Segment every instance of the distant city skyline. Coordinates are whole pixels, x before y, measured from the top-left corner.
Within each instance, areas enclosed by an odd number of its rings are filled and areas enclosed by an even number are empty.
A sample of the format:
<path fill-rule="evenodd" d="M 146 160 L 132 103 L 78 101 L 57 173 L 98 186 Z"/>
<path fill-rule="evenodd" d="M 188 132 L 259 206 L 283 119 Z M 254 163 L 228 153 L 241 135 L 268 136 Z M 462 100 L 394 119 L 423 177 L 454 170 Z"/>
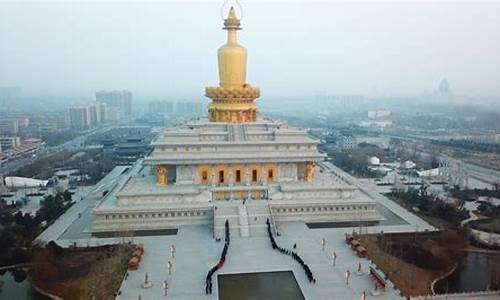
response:
<path fill-rule="evenodd" d="M 366 95 L 415 94 L 437 91 L 441 80 L 446 78 L 454 94 L 478 96 L 500 96 L 500 42 L 498 36 L 500 3 L 407 3 L 279 2 L 241 1 L 244 11 L 240 41 L 250 52 L 248 82 L 262 87 L 263 101 L 268 97 L 297 95 L 334 94 L 362 94 Z M 20 86 L 26 94 L 43 93 L 93 98 L 93 92 L 100 90 L 130 89 L 134 94 L 155 97 L 161 95 L 199 97 L 202 101 L 204 85 L 213 85 L 217 72 L 215 58 L 217 48 L 223 44 L 225 37 L 220 28 L 220 1 L 205 3 L 150 2 L 146 3 L 0 3 L 0 86 Z"/>

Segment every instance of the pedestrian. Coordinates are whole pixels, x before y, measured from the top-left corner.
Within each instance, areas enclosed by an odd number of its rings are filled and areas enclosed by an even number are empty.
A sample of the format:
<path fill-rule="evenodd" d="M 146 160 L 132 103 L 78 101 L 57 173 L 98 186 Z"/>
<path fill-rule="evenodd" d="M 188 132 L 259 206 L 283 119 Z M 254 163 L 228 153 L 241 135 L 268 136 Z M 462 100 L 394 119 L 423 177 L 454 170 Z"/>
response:
<path fill-rule="evenodd" d="M 346 281 L 346 285 L 349 285 L 349 281 L 351 274 L 349 270 L 347 268 L 346 274 L 345 272 Z"/>
<path fill-rule="evenodd" d="M 172 269 L 173 265 L 172 261 L 169 260 L 168 263 L 168 269 L 169 275 L 172 275 Z"/>
<path fill-rule="evenodd" d="M 170 248 L 171 252 L 171 258 L 174 258 L 175 256 L 175 249 L 176 251 L 175 246 L 173 243 L 171 246 L 171 250 Z"/>
<path fill-rule="evenodd" d="M 332 255 L 332 265 L 335 266 L 336 262 L 337 255 L 335 251 L 334 251 Z"/>
<path fill-rule="evenodd" d="M 296 249 L 297 248 L 297 244 L 295 243 L 294 242 L 293 249 Z"/>
<path fill-rule="evenodd" d="M 164 296 L 167 296 L 168 290 L 168 284 L 167 280 L 164 280 L 163 284 L 164 292 Z"/>
<path fill-rule="evenodd" d="M 323 252 L 325 250 L 326 242 L 325 238 L 323 237 L 321 241 L 322 249 Z"/>
<path fill-rule="evenodd" d="M 357 271 L 358 275 L 362 274 L 362 269 L 360 261 L 358 264 L 358 270 Z"/>
<path fill-rule="evenodd" d="M 367 296 L 366 291 L 363 291 L 362 293 L 361 300 L 367 300 Z"/>

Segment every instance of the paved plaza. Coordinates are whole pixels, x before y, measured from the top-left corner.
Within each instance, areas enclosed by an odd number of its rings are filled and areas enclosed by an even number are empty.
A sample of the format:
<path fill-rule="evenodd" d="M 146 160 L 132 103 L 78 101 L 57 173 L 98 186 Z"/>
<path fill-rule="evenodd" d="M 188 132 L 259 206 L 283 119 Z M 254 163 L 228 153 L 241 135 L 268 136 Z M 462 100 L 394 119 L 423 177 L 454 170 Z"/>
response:
<path fill-rule="evenodd" d="M 280 247 L 291 249 L 296 242 L 298 253 L 310 267 L 317 281 L 315 284 L 309 283 L 302 267 L 289 256 L 272 249 L 269 239 L 265 231 L 254 231 L 250 237 L 240 237 L 238 230 L 233 230 L 227 258 L 223 268 L 214 274 L 213 295 L 205 295 L 205 278 L 208 270 L 218 262 L 224 243 L 213 240 L 213 229 L 209 226 L 181 226 L 177 235 L 127 238 L 133 242 L 144 244 L 145 254 L 138 270 L 129 272 L 128 278 L 122 282 L 120 299 L 164 299 L 163 281 L 167 279 L 169 286 L 167 298 L 180 299 L 218 299 L 217 275 L 224 274 L 282 271 L 292 271 L 303 294 L 306 299 L 360 299 L 363 291 L 369 292 L 374 288 L 374 284 L 367 274 L 370 264 L 368 260 L 358 258 L 355 254 L 344 242 L 344 233 L 360 229 L 356 227 L 309 229 L 304 222 L 280 222 L 276 224 L 281 236 L 275 238 Z M 79 201 L 54 224 L 38 237 L 43 241 L 56 240 L 61 246 L 68 246 L 76 243 L 80 246 L 109 244 L 124 241 L 119 238 L 93 238 L 87 229 L 92 221 L 92 210 L 99 201 L 90 191 L 87 197 Z M 375 226 L 363 227 L 363 232 L 395 232 L 433 230 L 432 226 L 372 189 L 366 187 L 356 179 L 335 167 L 331 166 L 348 181 L 360 188 L 359 192 L 377 201 L 377 209 L 385 220 Z M 389 283 L 385 293 L 377 299 L 402 299 L 398 291 Z M 113 176 L 107 176 L 97 187 L 120 181 L 122 171 L 116 170 Z M 142 286 L 146 272 L 154 285 L 146 290 Z M 345 273 L 348 268 L 352 273 L 349 285 L 345 284 Z M 168 260 L 173 260 L 173 275 L 168 275 Z M 171 258 L 170 247 L 173 243 L 176 248 L 175 258 Z M 337 255 L 336 265 L 332 266 L 331 257 L 334 250 Z M 363 275 L 356 274 L 359 262 L 362 266 Z M 326 238 L 326 249 L 322 251 L 321 238 Z"/>
<path fill-rule="evenodd" d="M 272 249 L 269 238 L 265 235 L 241 239 L 237 234 L 233 234 L 226 261 L 223 268 L 213 276 L 224 274 L 278 271 L 292 271 L 306 299 L 360 299 L 362 291 L 370 292 L 375 286 L 366 273 L 370 264 L 367 259 L 359 259 L 351 249 L 344 243 L 344 233 L 351 232 L 353 228 L 308 229 L 303 222 L 288 222 L 278 225 L 281 236 L 276 238 L 278 244 L 282 247 L 291 249 L 296 242 L 298 253 L 310 267 L 317 281 L 316 284 L 309 283 L 302 267 L 290 257 Z M 136 242 L 144 243 L 146 251 L 139 270 L 130 272 L 128 279 L 123 282 L 119 299 L 138 299 L 139 294 L 144 299 L 157 299 L 163 295 L 162 282 L 168 280 L 170 288 L 168 292 L 169 298 L 180 299 L 218 299 L 217 279 L 214 283 L 213 294 L 208 296 L 204 292 L 204 279 L 209 269 L 217 263 L 224 244 L 213 239 L 211 229 L 204 227 L 181 227 L 177 236 L 135 238 Z M 376 226 L 367 228 L 369 232 L 390 231 L 412 231 L 415 225 Z M 168 275 L 167 263 L 170 258 L 170 244 L 175 244 L 176 250 L 173 275 Z M 385 293 L 378 299 L 400 299 L 399 292 L 389 284 Z M 146 271 L 154 284 L 153 288 L 145 289 L 141 288 Z M 348 268 L 353 274 L 348 286 L 345 282 L 345 273 Z M 336 266 L 332 266 L 331 256 L 334 250 L 337 254 Z M 364 275 L 359 276 L 355 274 L 360 261 Z M 322 251 L 321 238 L 326 238 L 326 249 Z"/>

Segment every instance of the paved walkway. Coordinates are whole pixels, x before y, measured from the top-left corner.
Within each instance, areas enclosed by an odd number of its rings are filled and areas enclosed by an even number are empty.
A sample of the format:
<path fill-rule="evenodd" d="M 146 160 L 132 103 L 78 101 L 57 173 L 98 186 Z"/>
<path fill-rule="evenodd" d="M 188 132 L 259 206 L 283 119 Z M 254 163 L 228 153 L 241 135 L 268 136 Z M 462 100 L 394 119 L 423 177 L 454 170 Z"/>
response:
<path fill-rule="evenodd" d="M 396 203 L 378 192 L 375 187 L 362 184 L 359 179 L 355 178 L 336 166 L 328 162 L 324 164 L 333 172 L 339 175 L 343 178 L 349 183 L 358 187 L 360 191 L 377 202 L 396 214 L 410 224 L 414 228 L 404 231 L 411 231 L 436 230 L 433 226 L 429 224 L 422 219 L 408 211 Z"/>
<path fill-rule="evenodd" d="M 226 261 L 223 268 L 214 275 L 214 279 L 220 274 L 243 273 L 291 270 L 294 275 L 306 299 L 360 299 L 363 290 L 371 291 L 374 285 L 366 273 L 370 264 L 366 259 L 359 259 L 343 240 L 345 229 L 309 229 L 302 223 L 291 222 L 280 225 L 282 236 L 277 238 L 277 242 L 283 247 L 290 248 L 296 242 L 298 252 L 309 266 L 317 280 L 316 284 L 309 283 L 301 266 L 290 257 L 272 249 L 268 237 L 252 237 L 248 238 L 232 237 Z M 134 240 L 145 244 L 145 256 L 138 271 L 131 271 L 128 279 L 123 282 L 121 287 L 122 295 L 117 299 L 139 299 L 159 299 L 163 298 L 162 281 L 167 279 L 170 287 L 168 298 L 181 299 L 218 299 L 217 280 L 214 280 L 213 295 L 205 295 L 204 282 L 207 272 L 217 261 L 224 243 L 214 241 L 207 227 L 181 227 L 177 236 L 137 238 Z M 167 263 L 170 258 L 170 246 L 175 243 L 176 250 L 173 275 L 168 275 Z M 402 299 L 390 284 L 387 292 L 377 299 Z M 153 287 L 145 290 L 141 286 L 146 272 L 153 283 Z M 345 283 L 345 273 L 348 268 L 352 273 L 349 287 Z M 338 256 L 335 268 L 331 262 L 331 254 L 335 250 Z M 359 276 L 355 274 L 359 261 L 365 274 Z M 324 236 L 327 242 L 326 251 L 321 250 L 321 240 Z"/>
<path fill-rule="evenodd" d="M 77 202 L 62 215 L 48 228 L 39 235 L 36 240 L 39 240 L 47 242 L 61 238 L 67 239 L 71 237 L 74 238 L 86 236 L 90 238 L 90 234 L 84 232 L 86 228 L 90 225 L 93 219 L 92 209 L 101 201 L 103 191 L 110 189 L 112 189 L 123 176 L 123 171 L 129 166 L 117 166 L 94 186 L 84 187 L 79 187 L 74 191 L 73 200 Z"/>
<path fill-rule="evenodd" d="M 79 187 L 75 192 L 75 193 L 72 197 L 76 203 L 73 205 L 62 215 L 50 226 L 39 235 L 36 239 L 37 240 L 48 242 L 53 240 L 57 240 L 73 223 L 78 218 L 78 214 L 83 212 L 90 206 L 95 205 L 95 201 L 90 200 L 85 197 L 91 188 L 88 187 Z"/>

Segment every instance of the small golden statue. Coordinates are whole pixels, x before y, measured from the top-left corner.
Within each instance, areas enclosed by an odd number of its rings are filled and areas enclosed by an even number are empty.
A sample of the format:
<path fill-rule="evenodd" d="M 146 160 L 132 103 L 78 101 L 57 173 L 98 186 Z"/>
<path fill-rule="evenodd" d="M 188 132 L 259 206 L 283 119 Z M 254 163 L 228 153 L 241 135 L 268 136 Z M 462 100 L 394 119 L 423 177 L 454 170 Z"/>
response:
<path fill-rule="evenodd" d="M 314 180 L 314 176 L 315 168 L 316 166 L 314 162 L 312 162 L 307 164 L 304 176 L 304 181 L 308 182 L 312 182 Z"/>
<path fill-rule="evenodd" d="M 168 181 L 167 174 L 168 172 L 165 166 L 163 166 L 159 165 L 158 167 L 157 165 L 157 184 L 161 186 L 166 186 Z"/>

